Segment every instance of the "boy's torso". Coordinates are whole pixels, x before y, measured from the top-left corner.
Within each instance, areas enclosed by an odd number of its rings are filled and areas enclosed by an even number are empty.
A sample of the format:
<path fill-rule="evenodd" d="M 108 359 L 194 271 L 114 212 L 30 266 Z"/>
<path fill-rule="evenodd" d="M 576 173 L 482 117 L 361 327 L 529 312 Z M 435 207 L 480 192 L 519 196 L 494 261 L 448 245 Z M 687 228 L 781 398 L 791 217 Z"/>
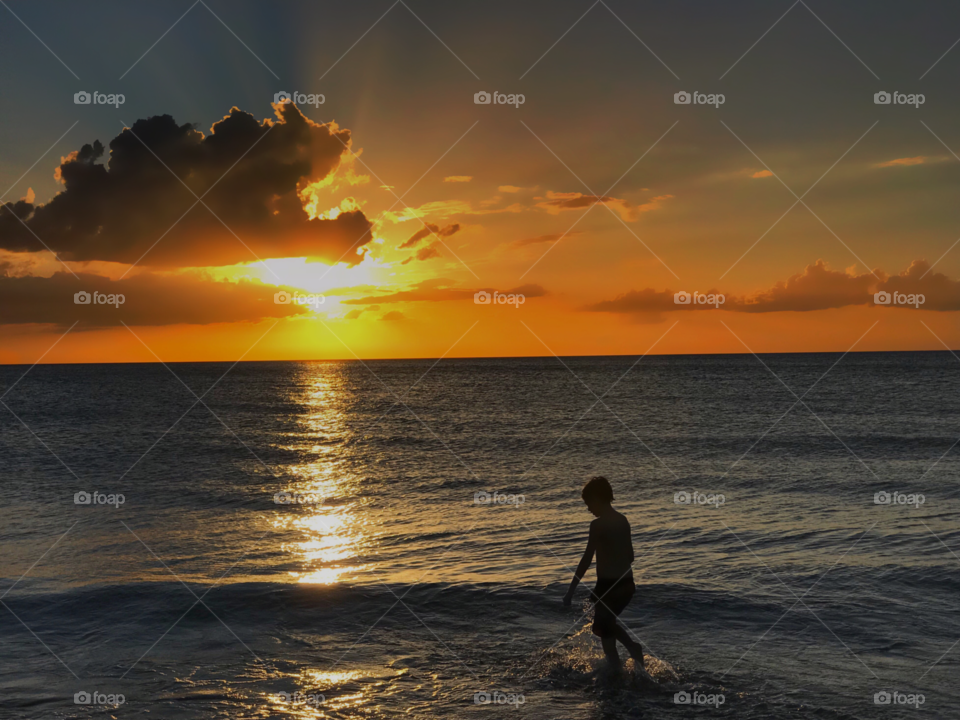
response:
<path fill-rule="evenodd" d="M 592 523 L 596 544 L 597 572 L 598 580 L 615 580 L 623 577 L 630 572 L 633 557 L 631 536 L 629 523 L 623 515 L 614 511 L 610 514 L 598 518 Z"/>

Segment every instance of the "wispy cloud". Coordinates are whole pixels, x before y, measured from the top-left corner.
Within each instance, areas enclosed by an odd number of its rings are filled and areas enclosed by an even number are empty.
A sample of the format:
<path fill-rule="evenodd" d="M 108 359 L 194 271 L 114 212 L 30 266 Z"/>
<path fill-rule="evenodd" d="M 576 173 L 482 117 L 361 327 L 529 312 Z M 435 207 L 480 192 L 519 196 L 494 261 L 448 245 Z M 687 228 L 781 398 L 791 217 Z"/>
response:
<path fill-rule="evenodd" d="M 917 156 L 909 157 L 899 158 L 875 164 L 874 168 L 903 167 L 942 162 L 950 158 L 946 156 Z"/>

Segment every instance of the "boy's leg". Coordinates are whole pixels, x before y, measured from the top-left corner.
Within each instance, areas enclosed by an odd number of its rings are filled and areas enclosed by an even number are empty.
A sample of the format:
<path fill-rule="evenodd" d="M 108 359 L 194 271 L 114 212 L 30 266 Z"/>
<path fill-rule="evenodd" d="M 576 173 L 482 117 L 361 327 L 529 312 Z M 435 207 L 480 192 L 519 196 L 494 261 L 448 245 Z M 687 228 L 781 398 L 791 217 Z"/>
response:
<path fill-rule="evenodd" d="M 642 667 L 644 666 L 644 659 L 642 649 L 642 645 L 632 639 L 626 629 L 618 623 L 616 626 L 616 635 L 614 639 L 614 646 L 617 640 L 625 646 L 632 658 Z"/>
<path fill-rule="evenodd" d="M 611 599 L 611 610 L 614 634 L 615 639 L 625 646 L 631 656 L 640 667 L 644 668 L 644 658 L 641 644 L 633 640 L 623 624 L 619 620 L 620 613 L 625 609 L 635 592 L 635 587 L 631 581 L 629 587 L 624 587 L 621 593 Z"/>
<path fill-rule="evenodd" d="M 614 666 L 618 668 L 621 667 L 621 663 L 617 648 L 617 638 L 612 636 L 610 637 L 602 637 L 601 640 L 603 649 L 608 661 Z"/>
<path fill-rule="evenodd" d="M 598 598 L 595 604 L 595 616 L 592 631 L 600 637 L 603 650 L 608 661 L 616 668 L 622 667 L 617 647 L 617 617 L 610 608 L 602 599 Z"/>

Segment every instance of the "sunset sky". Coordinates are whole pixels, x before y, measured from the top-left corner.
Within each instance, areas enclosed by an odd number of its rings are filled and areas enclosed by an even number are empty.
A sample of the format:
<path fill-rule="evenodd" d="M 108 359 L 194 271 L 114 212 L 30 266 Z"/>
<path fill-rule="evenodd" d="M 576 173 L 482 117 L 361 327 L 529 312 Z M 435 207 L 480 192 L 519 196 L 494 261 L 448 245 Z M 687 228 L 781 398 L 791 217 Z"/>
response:
<path fill-rule="evenodd" d="M 815 2 L 483 2 L 248 3 L 207 0 L 137 4 L 6 0 L 0 20 L 0 215 L 0 363 L 204 361 L 625 354 L 923 350 L 960 348 L 960 129 L 957 125 L 960 9 L 955 3 Z M 874 292 L 924 295 L 920 307 L 876 306 Z M 725 295 L 721 307 L 675 304 L 678 291 Z M 524 295 L 523 305 L 476 304 L 478 290 Z M 674 103 L 679 91 L 724 95 L 722 106 Z M 80 291 L 124 295 L 121 306 L 74 303 Z M 74 104 L 80 91 L 125 96 L 122 105 Z M 473 102 L 480 91 L 524 96 L 520 106 Z M 317 306 L 275 303 L 280 291 L 324 296 Z M 874 103 L 880 91 L 923 96 L 923 105 Z M 278 91 L 324 96 L 323 104 L 273 102 Z"/>

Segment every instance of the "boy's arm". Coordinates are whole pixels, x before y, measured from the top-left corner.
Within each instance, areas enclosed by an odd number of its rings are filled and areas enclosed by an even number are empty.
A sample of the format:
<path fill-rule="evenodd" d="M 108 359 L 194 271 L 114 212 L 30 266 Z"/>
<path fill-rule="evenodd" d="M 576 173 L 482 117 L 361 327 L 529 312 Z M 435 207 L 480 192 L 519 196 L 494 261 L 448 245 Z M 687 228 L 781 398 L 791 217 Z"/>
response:
<path fill-rule="evenodd" d="M 594 523 L 591 523 L 587 546 L 579 564 L 572 579 L 568 590 L 563 600 L 564 606 L 570 606 L 576 588 L 584 575 L 591 565 L 595 551 Z"/>

